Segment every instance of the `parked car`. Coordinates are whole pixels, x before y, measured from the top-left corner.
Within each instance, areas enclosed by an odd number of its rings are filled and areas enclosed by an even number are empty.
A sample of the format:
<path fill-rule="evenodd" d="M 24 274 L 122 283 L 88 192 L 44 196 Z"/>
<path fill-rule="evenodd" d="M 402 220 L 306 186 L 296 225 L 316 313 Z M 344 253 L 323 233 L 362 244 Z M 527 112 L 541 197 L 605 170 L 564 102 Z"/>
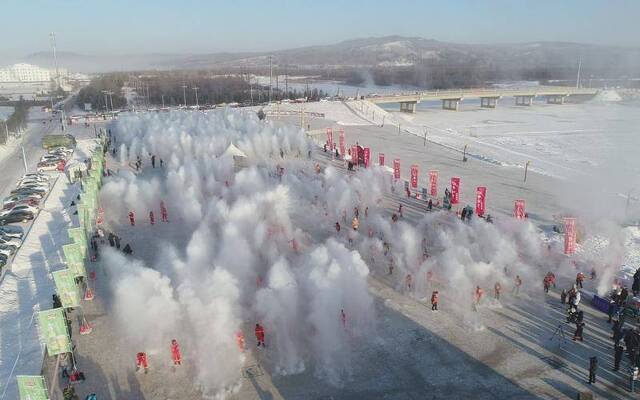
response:
<path fill-rule="evenodd" d="M 0 225 L 4 225 L 12 223 L 21 222 L 26 222 L 30 220 L 34 219 L 35 215 L 33 213 L 26 211 L 18 211 L 14 212 L 11 212 L 4 215 L 0 216 Z"/>
<path fill-rule="evenodd" d="M 17 188 L 31 188 L 49 191 L 50 188 L 48 184 L 39 183 L 35 182 L 29 182 L 25 183 L 21 183 L 17 185 Z"/>
<path fill-rule="evenodd" d="M 39 162 L 37 165 L 37 169 L 39 172 L 48 171 L 54 171 L 58 169 L 58 162 L 48 161 L 44 162 Z"/>
<path fill-rule="evenodd" d="M 0 236 L 4 236 L 12 238 L 22 239 L 24 234 L 24 233 L 23 229 L 19 226 L 13 225 L 3 225 L 5 226 L 0 226 Z"/>
<path fill-rule="evenodd" d="M 30 194 L 36 194 L 41 196 L 39 197 L 44 197 L 47 191 L 46 189 L 37 188 L 31 187 L 22 187 L 24 188 L 19 188 L 13 189 L 10 193 L 11 195 Z"/>
<path fill-rule="evenodd" d="M 0 236 L 0 245 L 11 247 L 15 249 L 19 248 L 22 243 L 22 241 L 18 239 L 5 237 L 4 236 Z"/>
<path fill-rule="evenodd" d="M 46 154 L 42 156 L 40 160 L 41 163 L 50 162 L 57 162 L 62 160 L 66 160 L 67 159 L 63 156 L 58 155 L 54 154 Z"/>
<path fill-rule="evenodd" d="M 12 256 L 15 253 L 16 249 L 11 246 L 0 244 L 0 254 L 5 256 L 8 257 Z"/>
<path fill-rule="evenodd" d="M 24 175 L 23 175 L 22 179 L 27 179 L 25 178 L 41 180 L 45 181 L 49 181 L 50 177 L 49 175 L 41 173 L 28 173 Z"/>
<path fill-rule="evenodd" d="M 14 200 L 16 201 L 7 202 L 3 203 L 3 210 L 7 210 L 11 209 L 17 205 L 21 205 L 23 204 L 35 207 L 39 206 L 39 202 L 37 199 L 31 198 L 18 198 Z"/>
<path fill-rule="evenodd" d="M 22 205 L 17 205 L 8 210 L 6 210 L 0 211 L 0 216 L 5 215 L 12 212 L 23 211 L 28 211 L 33 213 L 36 214 L 38 213 L 38 209 L 39 208 L 24 204 L 20 204 Z"/>
<path fill-rule="evenodd" d="M 9 204 L 22 202 L 23 203 L 29 203 L 25 200 L 32 200 L 36 202 L 38 204 L 42 196 L 38 194 L 15 194 L 17 195 L 13 195 L 6 197 L 3 201 L 3 207 Z"/>

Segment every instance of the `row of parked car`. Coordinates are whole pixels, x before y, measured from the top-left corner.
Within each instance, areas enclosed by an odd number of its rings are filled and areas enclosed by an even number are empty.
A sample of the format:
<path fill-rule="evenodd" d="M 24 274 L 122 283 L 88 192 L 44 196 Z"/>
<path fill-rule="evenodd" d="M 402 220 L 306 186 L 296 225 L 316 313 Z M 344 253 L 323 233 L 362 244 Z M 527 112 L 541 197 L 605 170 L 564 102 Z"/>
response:
<path fill-rule="evenodd" d="M 23 235 L 23 228 L 17 225 L 9 225 L 13 223 L 27 222 L 34 219 L 39 211 L 40 203 L 50 190 L 49 176 L 42 173 L 33 173 L 22 176 L 17 182 L 16 186 L 3 201 L 0 213 L 0 267 L 4 267 L 11 256 L 15 253 L 22 243 Z"/>
<path fill-rule="evenodd" d="M 56 147 L 48 150 L 48 152 L 44 155 L 42 157 L 37 165 L 37 172 L 51 171 L 58 170 L 63 171 L 67 161 L 72 154 L 73 150 L 66 147 Z"/>

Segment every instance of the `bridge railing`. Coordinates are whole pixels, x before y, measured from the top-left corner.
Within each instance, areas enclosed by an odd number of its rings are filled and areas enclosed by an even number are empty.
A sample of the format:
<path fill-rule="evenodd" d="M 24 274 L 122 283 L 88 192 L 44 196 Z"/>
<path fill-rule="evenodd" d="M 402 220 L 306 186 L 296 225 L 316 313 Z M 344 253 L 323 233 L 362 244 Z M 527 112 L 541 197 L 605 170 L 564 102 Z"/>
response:
<path fill-rule="evenodd" d="M 569 87 L 557 86 L 534 86 L 536 87 L 495 89 L 487 88 L 474 88 L 464 89 L 403 92 L 394 94 L 376 95 L 367 95 L 365 99 L 375 102 L 380 102 L 398 100 L 398 98 L 418 99 L 427 98 L 442 98 L 485 97 L 493 97 L 514 96 L 521 95 L 525 96 L 532 95 L 542 95 L 563 94 L 567 95 L 584 94 L 596 94 L 598 89 L 590 89 Z"/>

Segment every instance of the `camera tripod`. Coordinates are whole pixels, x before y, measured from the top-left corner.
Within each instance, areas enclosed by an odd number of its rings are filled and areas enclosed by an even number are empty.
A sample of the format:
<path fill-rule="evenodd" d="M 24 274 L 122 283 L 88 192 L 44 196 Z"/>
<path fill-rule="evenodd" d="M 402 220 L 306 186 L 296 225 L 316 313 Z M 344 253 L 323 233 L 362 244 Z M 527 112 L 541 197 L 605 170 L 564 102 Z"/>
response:
<path fill-rule="evenodd" d="M 566 343 L 566 337 L 563 326 L 563 323 L 560 323 L 556 329 L 553 334 L 548 340 L 552 340 L 557 337 L 559 338 L 559 344 L 561 347 L 562 343 Z"/>

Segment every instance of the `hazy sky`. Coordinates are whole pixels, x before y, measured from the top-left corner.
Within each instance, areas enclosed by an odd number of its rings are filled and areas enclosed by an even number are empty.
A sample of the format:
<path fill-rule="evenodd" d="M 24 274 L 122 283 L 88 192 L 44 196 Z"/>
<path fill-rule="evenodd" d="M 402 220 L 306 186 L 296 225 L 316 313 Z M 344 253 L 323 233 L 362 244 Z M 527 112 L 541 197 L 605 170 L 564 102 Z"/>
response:
<path fill-rule="evenodd" d="M 226 51 L 272 50 L 316 44 L 329 44 L 347 39 L 389 35 L 417 36 L 445 41 L 474 43 L 540 41 L 567 41 L 630 46 L 640 46 L 640 1 L 604 0 L 535 0 L 419 1 L 303 0 L 297 1 L 251 0 L 200 1 L 190 0 L 130 0 L 76 1 L 4 0 L 0 5 L 0 60 L 18 57 L 34 52 L 49 49 L 48 32 L 56 31 L 59 50 L 94 54 L 165 53 L 196 53 Z"/>

